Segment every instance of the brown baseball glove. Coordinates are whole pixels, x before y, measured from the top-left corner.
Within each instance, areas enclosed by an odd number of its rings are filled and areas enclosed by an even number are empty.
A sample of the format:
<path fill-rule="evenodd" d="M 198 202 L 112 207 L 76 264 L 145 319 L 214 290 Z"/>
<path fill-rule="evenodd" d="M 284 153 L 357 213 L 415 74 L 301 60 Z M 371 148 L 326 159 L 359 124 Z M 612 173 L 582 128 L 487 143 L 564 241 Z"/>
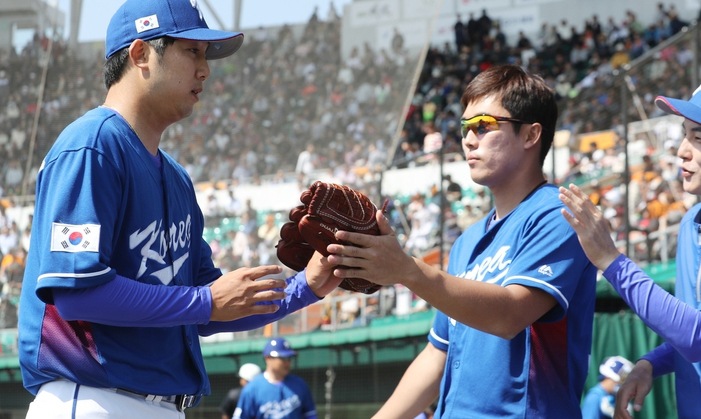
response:
<path fill-rule="evenodd" d="M 325 247 L 332 243 L 341 243 L 333 235 L 338 230 L 342 230 L 375 235 L 381 234 L 375 218 L 377 208 L 366 195 L 344 185 L 316 181 L 299 196 L 302 204 L 292 209 L 289 214 L 290 221 L 282 226 L 280 232 L 281 239 L 276 246 L 278 259 L 284 264 L 294 270 L 299 271 L 305 268 L 314 251 L 318 251 L 325 256 L 329 255 Z M 339 286 L 347 290 L 369 294 L 376 292 L 382 286 L 359 278 L 345 278 Z"/>

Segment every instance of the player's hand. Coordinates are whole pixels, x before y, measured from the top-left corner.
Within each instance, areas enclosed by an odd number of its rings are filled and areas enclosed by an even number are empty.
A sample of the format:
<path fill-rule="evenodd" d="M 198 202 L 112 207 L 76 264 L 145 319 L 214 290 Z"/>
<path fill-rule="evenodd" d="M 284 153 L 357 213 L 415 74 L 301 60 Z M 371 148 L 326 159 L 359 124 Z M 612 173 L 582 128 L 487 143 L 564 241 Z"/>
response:
<path fill-rule="evenodd" d="M 337 231 L 335 237 L 345 244 L 331 244 L 326 248 L 331 254 L 327 257 L 330 264 L 339 265 L 334 271 L 335 275 L 341 278 L 361 278 L 382 285 L 390 285 L 398 283 L 403 279 L 417 278 L 416 265 L 413 260 L 402 248 L 388 221 L 381 211 L 377 211 L 376 216 L 381 235 L 370 235 L 345 231 Z"/>
<path fill-rule="evenodd" d="M 575 231 L 586 255 L 597 268 L 605 270 L 620 254 L 611 236 L 610 225 L 601 212 L 581 189 L 571 183 L 569 188 L 559 187 L 559 198 L 570 210 L 562 209 L 561 213 Z"/>
<path fill-rule="evenodd" d="M 212 303 L 211 321 L 229 321 L 252 315 L 275 313 L 279 308 L 279 303 L 285 296 L 286 281 L 282 279 L 258 279 L 271 275 L 276 275 L 282 272 L 281 266 L 269 265 L 250 268 L 241 268 L 223 275 L 211 285 Z"/>
<path fill-rule="evenodd" d="M 649 361 L 643 360 L 639 360 L 636 364 L 619 389 L 616 395 L 616 405 L 614 419 L 633 419 L 628 409 L 629 404 L 632 400 L 634 412 L 639 412 L 642 408 L 642 404 L 645 398 L 652 388 L 653 374 L 653 368 Z"/>
<path fill-rule="evenodd" d="M 306 267 L 306 279 L 309 286 L 317 297 L 323 298 L 337 288 L 342 280 L 342 279 L 334 275 L 333 272 L 335 265 L 331 264 L 328 259 L 318 252 L 314 252 Z"/>

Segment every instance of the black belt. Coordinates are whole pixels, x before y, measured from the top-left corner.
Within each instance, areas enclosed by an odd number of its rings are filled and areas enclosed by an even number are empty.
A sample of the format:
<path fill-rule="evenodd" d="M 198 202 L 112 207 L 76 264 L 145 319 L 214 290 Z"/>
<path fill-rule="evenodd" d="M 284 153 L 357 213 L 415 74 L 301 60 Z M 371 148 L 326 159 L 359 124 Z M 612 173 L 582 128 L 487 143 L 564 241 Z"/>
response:
<path fill-rule="evenodd" d="M 116 393 L 135 398 L 155 403 L 165 403 L 174 404 L 177 410 L 182 412 L 184 409 L 192 407 L 196 405 L 200 398 L 200 396 L 192 395 L 184 395 L 184 394 L 168 396 L 162 396 L 138 393 L 123 389 L 116 388 L 118 389 L 114 389 Z"/>

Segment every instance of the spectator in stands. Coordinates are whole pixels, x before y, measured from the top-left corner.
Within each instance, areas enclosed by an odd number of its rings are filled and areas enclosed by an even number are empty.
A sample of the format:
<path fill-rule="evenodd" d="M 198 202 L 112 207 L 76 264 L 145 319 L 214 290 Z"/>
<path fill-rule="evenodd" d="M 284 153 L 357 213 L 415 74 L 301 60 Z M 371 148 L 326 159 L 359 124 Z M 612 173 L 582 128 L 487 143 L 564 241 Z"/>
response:
<path fill-rule="evenodd" d="M 280 227 L 276 221 L 274 212 L 270 212 L 265 215 L 263 224 L 260 225 L 257 232 L 258 236 L 266 246 L 273 249 L 280 239 L 279 232 Z"/>
<path fill-rule="evenodd" d="M 372 236 L 340 231 L 335 236 L 346 245 L 334 244 L 328 246 L 329 262 L 339 266 L 333 271 L 339 277 L 360 277 L 383 285 L 402 284 L 438 310 L 426 347 L 408 368 L 394 392 L 375 417 L 414 417 L 438 397 L 437 415 L 441 417 L 500 417 L 509 416 L 578 417 L 592 340 L 596 269 L 587 259 L 573 231 L 561 217 L 557 188 L 543 179 L 543 164 L 553 142 L 558 111 L 554 93 L 541 77 L 527 73 L 517 65 L 493 66 L 476 76 L 463 93 L 462 143 L 472 180 L 488 187 L 494 196 L 495 207 L 487 216 L 463 233 L 452 247 L 447 273 L 405 253 L 381 212 L 377 214 L 382 236 Z M 534 336 L 543 347 L 532 346 Z"/>
<path fill-rule="evenodd" d="M 670 37 L 678 33 L 686 26 L 688 26 L 688 22 L 681 19 L 673 3 L 669 8 L 668 15 L 670 20 L 669 25 Z"/>
<path fill-rule="evenodd" d="M 700 263 L 701 245 L 698 239 L 701 204 L 697 204 L 687 212 L 681 222 L 678 234 L 675 297 L 658 286 L 639 266 L 617 250 L 610 238 L 608 224 L 601 213 L 577 186 L 560 187 L 560 198 L 570 211 L 562 210 L 563 216 L 576 231 L 588 257 L 603 272 L 603 276 L 609 281 L 627 304 L 638 314 L 648 327 L 663 338 L 664 343 L 645 355 L 640 359 L 619 391 L 616 406 L 616 417 L 631 418 L 626 409 L 629 402 L 633 402 L 635 411 L 639 411 L 643 401 L 651 389 L 653 378 L 674 372 L 678 415 L 685 418 L 701 417 L 701 337 L 698 332 L 701 324 L 701 312 L 698 307 L 698 275 Z M 697 196 L 701 195 L 701 149 L 699 138 L 701 115 L 701 89 L 697 89 L 696 93 L 688 100 L 658 96 L 655 100 L 656 105 L 665 112 L 684 117 L 685 136 L 678 148 L 677 154 L 680 159 L 683 190 Z"/>
<path fill-rule="evenodd" d="M 437 130 L 434 121 L 429 121 L 424 124 L 424 131 L 425 135 L 423 141 L 423 146 L 422 150 L 425 156 L 424 159 L 431 162 L 437 162 L 438 158 L 437 154 L 443 145 L 444 140 L 441 132 Z"/>
<path fill-rule="evenodd" d="M 221 205 L 224 215 L 231 216 L 240 216 L 243 212 L 243 206 L 238 198 L 236 197 L 234 188 L 229 188 L 227 192 L 227 196 L 223 200 L 223 202 L 219 205 Z"/>
<path fill-rule="evenodd" d="M 0 228 L 0 257 L 10 254 L 10 251 L 18 246 L 20 237 L 20 234 L 17 228 L 17 224 L 13 222 L 9 225 L 4 226 Z"/>
<path fill-rule="evenodd" d="M 219 332 L 255 329 L 318 300 L 336 288 L 340 282 L 318 253 L 312 257 L 306 269 L 288 280 L 260 278 L 282 272 L 279 266 L 271 265 L 240 269 L 223 275 L 213 264 L 209 247 L 203 238 L 204 221 L 191 180 L 181 165 L 159 147 L 166 128 L 190 116 L 203 94 L 211 70 L 208 60 L 226 58 L 238 50 L 244 40 L 241 33 L 209 30 L 196 3 L 185 0 L 127 0 L 114 14 L 107 28 L 104 76 L 107 93 L 103 104 L 71 123 L 56 140 L 45 159 L 37 179 L 32 241 L 27 259 L 20 304 L 20 366 L 25 388 L 36 396 L 29 407 L 27 418 L 162 417 L 184 417 L 183 411 L 211 392 L 198 337 Z"/>
<path fill-rule="evenodd" d="M 411 229 L 409 233 L 405 248 L 408 253 L 416 256 L 420 255 L 434 245 L 437 238 L 436 232 L 440 215 L 440 207 L 435 203 L 427 200 L 423 194 L 418 193 L 413 196 L 407 208 L 407 219 L 410 224 Z"/>
<path fill-rule="evenodd" d="M 20 161 L 17 159 L 11 159 L 7 164 L 4 170 L 4 183 L 8 194 L 17 195 L 21 194 L 20 188 L 24 174 L 22 169 L 20 166 Z"/>
<path fill-rule="evenodd" d="M 460 201 L 462 198 L 462 186 L 454 180 L 450 174 L 443 175 L 443 189 L 445 193 L 447 200 L 450 202 Z"/>
<path fill-rule="evenodd" d="M 456 51 L 460 51 L 463 46 L 467 45 L 467 30 L 466 26 L 462 20 L 460 14 L 457 14 L 456 19 L 454 26 L 454 39 Z"/>
<path fill-rule="evenodd" d="M 303 184 L 309 183 L 309 180 L 312 173 L 316 168 L 317 162 L 317 158 L 315 152 L 315 148 L 313 143 L 308 143 L 305 149 L 299 153 L 295 170 L 295 173 L 299 176 Z"/>

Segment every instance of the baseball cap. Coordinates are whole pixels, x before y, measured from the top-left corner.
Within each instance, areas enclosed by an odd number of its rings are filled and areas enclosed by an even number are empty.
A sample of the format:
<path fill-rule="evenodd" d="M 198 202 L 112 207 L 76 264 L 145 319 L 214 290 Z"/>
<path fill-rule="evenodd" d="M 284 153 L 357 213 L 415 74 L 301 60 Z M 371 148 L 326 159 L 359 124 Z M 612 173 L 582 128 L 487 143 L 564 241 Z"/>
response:
<path fill-rule="evenodd" d="M 271 357 L 286 358 L 295 356 L 296 352 L 292 349 L 289 343 L 286 339 L 282 338 L 273 338 L 268 341 L 263 350 L 263 357 Z"/>
<path fill-rule="evenodd" d="M 689 100 L 678 99 L 661 96 L 658 96 L 655 100 L 656 106 L 665 112 L 670 114 L 674 114 L 688 119 L 698 124 L 701 124 L 701 85 L 694 92 Z"/>
<path fill-rule="evenodd" d="M 251 363 L 245 363 L 239 368 L 238 373 L 239 377 L 246 380 L 250 382 L 256 376 L 261 373 L 261 369 L 258 365 Z"/>
<path fill-rule="evenodd" d="M 621 356 L 614 356 L 605 359 L 605 361 L 600 365 L 599 370 L 601 376 L 609 378 L 618 383 L 624 380 L 633 368 L 633 363 Z"/>
<path fill-rule="evenodd" d="M 118 51 L 128 46 L 136 39 L 149 40 L 165 36 L 169 36 L 174 38 L 210 42 L 206 55 L 206 59 L 220 59 L 231 55 L 237 51 L 243 42 L 243 34 L 239 32 L 232 32 L 209 29 L 196 0 L 127 0 L 112 17 L 108 26 L 105 43 L 106 59 Z"/>

